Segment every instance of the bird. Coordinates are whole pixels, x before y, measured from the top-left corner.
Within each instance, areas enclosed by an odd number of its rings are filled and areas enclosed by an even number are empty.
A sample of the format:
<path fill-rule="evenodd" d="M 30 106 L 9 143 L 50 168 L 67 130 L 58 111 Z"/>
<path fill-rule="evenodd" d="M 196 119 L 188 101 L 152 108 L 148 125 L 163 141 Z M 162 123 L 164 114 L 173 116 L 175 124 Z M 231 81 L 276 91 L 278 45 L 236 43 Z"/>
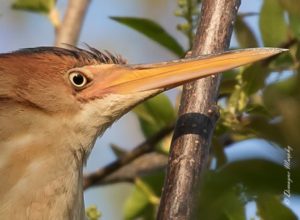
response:
<path fill-rule="evenodd" d="M 120 56 L 90 47 L 83 49 L 75 47 L 66 48 L 52 47 L 35 47 L 0 54 L 0 220 L 10 219 L 81 220 L 85 218 L 83 195 L 83 168 L 90 152 L 96 140 L 112 123 L 138 104 L 153 96 L 187 82 L 208 76 L 253 62 L 281 53 L 285 49 L 271 48 L 258 48 L 237 50 L 214 54 L 180 59 L 166 62 L 147 64 L 129 64 Z"/>

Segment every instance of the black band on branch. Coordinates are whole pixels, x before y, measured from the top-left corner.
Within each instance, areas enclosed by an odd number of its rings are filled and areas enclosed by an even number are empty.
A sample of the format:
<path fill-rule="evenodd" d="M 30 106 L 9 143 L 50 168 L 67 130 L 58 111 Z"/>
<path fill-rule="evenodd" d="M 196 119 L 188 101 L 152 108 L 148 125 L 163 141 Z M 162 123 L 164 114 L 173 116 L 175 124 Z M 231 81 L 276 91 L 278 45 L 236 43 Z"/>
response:
<path fill-rule="evenodd" d="M 213 124 L 210 118 L 207 116 L 203 114 L 199 113 L 189 113 L 180 116 L 177 122 L 175 132 L 173 138 L 175 140 L 179 137 L 186 134 L 195 134 L 200 136 L 204 138 L 208 138 L 209 132 L 207 131 L 213 128 Z"/>

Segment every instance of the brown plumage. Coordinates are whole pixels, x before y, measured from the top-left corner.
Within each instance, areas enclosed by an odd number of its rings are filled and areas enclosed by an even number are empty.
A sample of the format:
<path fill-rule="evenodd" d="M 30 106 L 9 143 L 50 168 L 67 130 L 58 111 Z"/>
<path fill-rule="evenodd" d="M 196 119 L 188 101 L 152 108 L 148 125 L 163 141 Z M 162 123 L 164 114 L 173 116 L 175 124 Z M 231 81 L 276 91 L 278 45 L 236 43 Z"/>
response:
<path fill-rule="evenodd" d="M 103 133 L 107 127 L 138 103 L 162 91 L 191 80 L 211 75 L 215 73 L 265 58 L 283 51 L 279 49 L 255 49 L 243 50 L 208 56 L 155 64 L 141 65 L 126 65 L 122 58 L 114 56 L 107 52 L 102 53 L 90 47 L 89 51 L 76 48 L 66 49 L 46 47 L 19 50 L 15 52 L 0 55 L 0 203 L 0 219 L 23 219 L 38 220 L 43 219 L 68 220 L 79 220 L 84 219 L 84 212 L 82 182 L 82 169 L 87 156 L 92 148 L 97 137 Z"/>

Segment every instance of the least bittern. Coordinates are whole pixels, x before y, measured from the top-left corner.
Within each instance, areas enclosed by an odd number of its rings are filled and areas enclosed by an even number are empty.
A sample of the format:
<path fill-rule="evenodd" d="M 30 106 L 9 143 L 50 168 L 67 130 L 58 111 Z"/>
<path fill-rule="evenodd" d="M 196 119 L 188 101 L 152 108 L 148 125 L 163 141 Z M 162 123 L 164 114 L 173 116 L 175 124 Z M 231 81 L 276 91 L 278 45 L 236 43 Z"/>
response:
<path fill-rule="evenodd" d="M 279 53 L 284 50 L 267 48 L 241 50 L 162 63 L 142 65 L 128 65 L 119 57 L 90 48 L 89 51 L 75 48 L 71 49 L 66 49 L 51 47 L 42 47 L 38 48 L 26 49 L 0 55 L 0 179 L 0 219 L 6 220 L 27 219 L 75 220 L 84 218 L 84 208 L 82 182 L 84 161 L 94 145 L 96 138 L 104 132 L 107 127 L 133 107 L 144 100 L 163 91 L 192 80 L 197 79 L 259 60 Z"/>

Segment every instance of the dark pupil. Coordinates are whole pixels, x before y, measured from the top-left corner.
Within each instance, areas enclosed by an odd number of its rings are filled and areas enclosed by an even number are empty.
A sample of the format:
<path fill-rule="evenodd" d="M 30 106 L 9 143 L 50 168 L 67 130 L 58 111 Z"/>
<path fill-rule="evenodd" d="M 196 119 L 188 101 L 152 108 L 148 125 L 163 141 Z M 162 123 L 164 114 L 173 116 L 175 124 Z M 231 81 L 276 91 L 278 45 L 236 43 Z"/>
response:
<path fill-rule="evenodd" d="M 82 75 L 78 74 L 76 74 L 73 78 L 73 82 L 77 85 L 82 85 L 82 84 L 84 81 L 84 79 Z"/>

